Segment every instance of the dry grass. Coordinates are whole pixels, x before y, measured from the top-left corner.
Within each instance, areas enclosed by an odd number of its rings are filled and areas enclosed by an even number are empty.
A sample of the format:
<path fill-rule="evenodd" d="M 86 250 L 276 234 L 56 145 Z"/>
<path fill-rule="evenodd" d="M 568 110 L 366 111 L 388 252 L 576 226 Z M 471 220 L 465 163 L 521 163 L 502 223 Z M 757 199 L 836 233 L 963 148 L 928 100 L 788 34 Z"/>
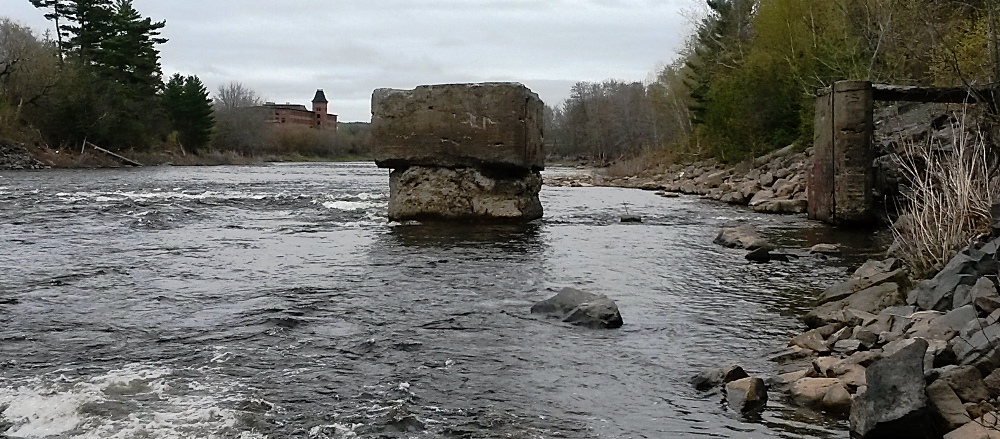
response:
<path fill-rule="evenodd" d="M 211 166 L 212 165 L 245 165 L 265 162 L 263 158 L 245 156 L 233 151 L 204 151 L 197 155 L 191 154 L 182 154 L 172 151 L 144 151 L 126 150 L 118 153 L 122 155 L 145 165 Z M 29 147 L 30 154 L 46 165 L 56 168 L 95 168 L 128 167 L 113 157 L 88 148 L 82 152 L 77 149 L 55 149 L 42 146 Z"/>
<path fill-rule="evenodd" d="M 611 178 L 617 178 L 633 176 L 643 176 L 660 173 L 663 173 L 668 166 L 676 161 L 674 157 L 665 149 L 648 149 L 634 157 L 619 160 L 611 164 L 603 170 L 604 175 Z"/>
<path fill-rule="evenodd" d="M 989 153 L 986 141 L 978 129 L 970 133 L 962 123 L 953 128 L 954 138 L 951 152 L 945 151 L 942 145 L 918 145 L 912 142 L 905 142 L 899 163 L 902 176 L 909 184 L 909 190 L 905 192 L 905 204 L 901 211 L 901 219 L 892 228 L 898 247 L 895 253 L 908 264 L 918 278 L 936 273 L 963 247 L 991 230 L 992 220 L 990 209 L 993 203 L 1000 200 L 1000 182 L 996 161 Z"/>

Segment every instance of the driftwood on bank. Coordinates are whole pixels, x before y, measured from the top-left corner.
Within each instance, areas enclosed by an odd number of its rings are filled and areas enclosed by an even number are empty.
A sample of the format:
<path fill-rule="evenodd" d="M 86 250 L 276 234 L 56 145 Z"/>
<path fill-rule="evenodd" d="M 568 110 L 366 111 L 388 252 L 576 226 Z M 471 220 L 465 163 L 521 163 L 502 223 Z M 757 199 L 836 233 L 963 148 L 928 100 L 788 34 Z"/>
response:
<path fill-rule="evenodd" d="M 128 165 L 140 167 L 145 165 L 138 162 L 123 156 L 100 147 L 86 140 L 84 143 L 85 146 L 90 146 L 91 148 L 111 156 L 115 158 Z"/>

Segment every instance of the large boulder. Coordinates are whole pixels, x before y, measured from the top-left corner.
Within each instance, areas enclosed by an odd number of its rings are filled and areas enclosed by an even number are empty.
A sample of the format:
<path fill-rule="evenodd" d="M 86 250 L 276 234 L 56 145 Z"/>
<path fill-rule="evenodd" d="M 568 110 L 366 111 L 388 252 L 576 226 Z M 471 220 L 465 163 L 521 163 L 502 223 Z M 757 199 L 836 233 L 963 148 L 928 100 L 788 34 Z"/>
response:
<path fill-rule="evenodd" d="M 806 213 L 808 206 L 808 201 L 803 198 L 798 198 L 794 199 L 763 199 L 756 201 L 752 201 L 748 204 L 755 212 L 785 214 L 791 214 Z"/>
<path fill-rule="evenodd" d="M 541 313 L 560 318 L 565 322 L 580 326 L 601 329 L 613 329 L 621 327 L 623 323 L 621 315 L 615 302 L 606 296 L 595 294 L 572 288 L 566 287 L 554 296 L 548 299 L 538 302 L 531 307 L 531 313 Z"/>
<path fill-rule="evenodd" d="M 960 335 L 951 339 L 950 343 L 959 363 L 963 365 L 975 364 L 980 361 L 994 357 L 998 346 L 1000 346 L 1000 323 L 995 323 L 988 325 L 984 325 L 978 320 L 971 321 Z"/>
<path fill-rule="evenodd" d="M 867 391 L 859 394 L 851 408 L 850 419 L 851 432 L 855 437 L 867 439 L 886 438 L 936 438 L 933 420 L 929 410 L 924 378 L 924 356 L 929 344 L 924 340 L 918 339 L 907 347 L 871 365 L 866 372 Z"/>
<path fill-rule="evenodd" d="M 403 169 L 395 169 L 390 174 L 389 219 L 394 221 L 415 220 L 482 220 L 527 221 L 540 218 L 543 213 L 538 195 L 543 181 L 536 170 L 518 174 L 494 174 L 474 168 L 454 168 L 413 166 Z"/>
<path fill-rule="evenodd" d="M 947 383 L 956 393 L 959 398 L 964 402 L 977 403 L 986 400 L 990 398 L 989 391 L 980 372 L 976 367 L 970 366 L 957 366 L 949 369 L 942 375 L 940 379 Z"/>
<path fill-rule="evenodd" d="M 753 225 L 742 225 L 736 227 L 728 228 L 724 228 L 717 236 L 713 242 L 716 244 L 731 248 L 738 248 L 752 250 L 768 246 L 768 242 Z"/>
<path fill-rule="evenodd" d="M 843 411 L 845 407 L 850 405 L 850 396 L 842 382 L 838 378 L 805 377 L 797 380 L 792 384 L 788 391 L 793 402 L 799 405 L 813 407 L 833 411 Z"/>
<path fill-rule="evenodd" d="M 996 286 L 993 281 L 986 277 L 981 277 L 970 290 L 970 296 L 976 308 L 981 309 L 984 313 L 989 314 L 1000 308 L 1000 296 L 997 292 Z"/>

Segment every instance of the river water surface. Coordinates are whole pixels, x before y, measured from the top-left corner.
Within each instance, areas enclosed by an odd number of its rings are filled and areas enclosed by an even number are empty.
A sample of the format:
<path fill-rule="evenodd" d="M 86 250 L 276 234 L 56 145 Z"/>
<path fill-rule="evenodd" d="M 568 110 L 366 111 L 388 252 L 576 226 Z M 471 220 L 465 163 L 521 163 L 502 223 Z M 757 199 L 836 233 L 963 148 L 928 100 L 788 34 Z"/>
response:
<path fill-rule="evenodd" d="M 798 319 L 823 287 L 844 278 L 854 260 L 805 256 L 790 263 L 752 265 L 739 252 L 711 244 L 720 227 L 751 221 L 782 245 L 795 248 L 838 238 L 828 229 L 798 216 L 761 215 L 695 198 L 660 198 L 649 192 L 610 188 L 543 188 L 544 219 L 525 226 L 440 226 L 387 223 L 388 172 L 363 163 L 344 164 L 281 164 L 245 167 L 164 167 L 133 169 L 0 172 L 0 437 L 21 438 L 368 438 L 501 438 L 846 437 L 845 423 L 791 408 L 775 395 L 762 416 L 747 419 L 727 410 L 720 394 L 695 392 L 688 380 L 701 367 L 738 363 L 761 376 L 775 373 L 778 367 L 765 359 L 803 328 Z M 566 285 L 608 295 L 617 301 L 626 325 L 619 330 L 601 331 L 578 328 L 529 314 L 530 305 Z M 641 225 L 617 222 L 625 209 L 645 217 Z"/>

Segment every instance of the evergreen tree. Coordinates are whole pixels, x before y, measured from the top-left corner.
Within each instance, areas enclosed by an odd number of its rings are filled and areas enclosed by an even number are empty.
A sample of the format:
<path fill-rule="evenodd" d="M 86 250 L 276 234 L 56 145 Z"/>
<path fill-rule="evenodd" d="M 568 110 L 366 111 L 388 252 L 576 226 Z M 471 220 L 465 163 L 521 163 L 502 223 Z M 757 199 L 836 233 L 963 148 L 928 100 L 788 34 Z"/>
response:
<path fill-rule="evenodd" d="M 54 22 L 56 33 L 58 52 L 61 60 L 64 55 L 64 50 L 63 37 L 66 36 L 66 29 L 64 29 L 67 23 L 68 2 L 65 0 L 28 0 L 37 8 L 51 11 L 44 14 L 45 18 Z"/>
<path fill-rule="evenodd" d="M 749 44 L 752 37 L 752 23 L 754 10 L 758 0 L 707 0 L 707 4 L 712 11 L 699 25 L 696 30 L 692 55 L 688 57 L 687 63 L 690 73 L 687 83 L 691 91 L 692 104 L 691 109 L 692 119 L 695 124 L 704 123 L 706 109 L 709 105 L 709 88 L 714 77 L 736 67 L 744 55 L 743 46 Z"/>
<path fill-rule="evenodd" d="M 103 42 L 99 57 L 94 60 L 107 75 L 118 83 L 133 88 L 144 95 L 152 95 L 161 83 L 161 74 L 157 44 L 164 44 L 167 40 L 159 37 L 160 31 L 165 25 L 164 21 L 154 22 L 149 18 L 143 18 L 134 8 L 131 0 L 118 0 L 114 5 L 111 17 L 111 33 Z"/>
<path fill-rule="evenodd" d="M 93 63 L 102 56 L 102 44 L 113 35 L 112 5 L 111 0 L 68 0 L 64 9 L 68 24 L 64 27 L 67 32 L 66 51 L 76 56 L 85 63 Z"/>
<path fill-rule="evenodd" d="M 183 147 L 195 153 L 204 147 L 210 139 L 214 123 L 212 103 L 207 90 L 202 81 L 196 76 L 184 76 L 174 73 L 163 87 L 161 95 L 163 105 L 180 142 Z"/>

